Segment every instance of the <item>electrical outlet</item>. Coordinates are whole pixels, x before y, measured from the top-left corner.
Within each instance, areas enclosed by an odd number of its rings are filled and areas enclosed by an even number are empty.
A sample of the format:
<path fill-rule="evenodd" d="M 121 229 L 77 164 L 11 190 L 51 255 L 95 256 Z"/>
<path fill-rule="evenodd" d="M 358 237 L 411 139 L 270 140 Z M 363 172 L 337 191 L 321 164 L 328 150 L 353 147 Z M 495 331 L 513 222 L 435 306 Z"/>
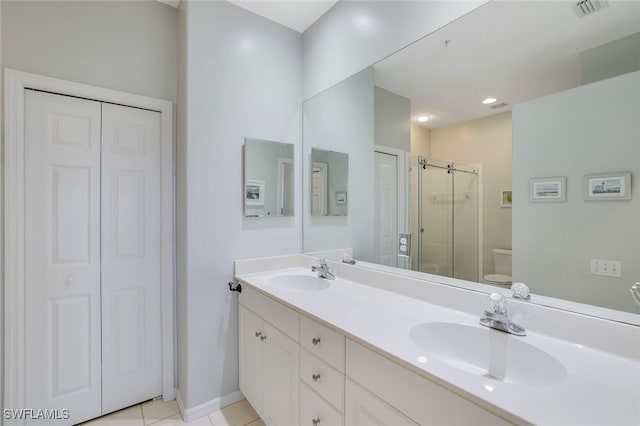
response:
<path fill-rule="evenodd" d="M 622 265 L 620 261 L 614 261 L 598 259 L 591 259 L 591 266 L 590 270 L 591 274 L 618 278 L 622 277 Z"/>
<path fill-rule="evenodd" d="M 398 251 L 397 255 L 401 257 L 411 257 L 411 233 L 398 233 Z"/>

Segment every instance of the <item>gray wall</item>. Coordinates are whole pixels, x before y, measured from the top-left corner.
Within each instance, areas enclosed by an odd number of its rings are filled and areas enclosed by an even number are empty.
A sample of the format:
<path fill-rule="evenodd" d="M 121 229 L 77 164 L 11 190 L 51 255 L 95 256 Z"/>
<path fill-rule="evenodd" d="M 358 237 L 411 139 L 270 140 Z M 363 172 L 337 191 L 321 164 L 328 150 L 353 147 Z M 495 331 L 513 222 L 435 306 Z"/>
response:
<path fill-rule="evenodd" d="M 203 404 L 226 401 L 224 397 L 238 391 L 237 297 L 228 290 L 226 283 L 233 279 L 233 259 L 295 253 L 301 251 L 301 203 L 296 201 L 295 216 L 258 219 L 243 217 L 242 145 L 246 136 L 294 143 L 296 200 L 300 200 L 301 180 L 299 157 L 301 138 L 301 34 L 222 1 L 181 3 L 181 22 L 187 26 L 181 30 L 180 51 L 186 51 L 186 63 L 179 82 L 186 90 L 180 101 L 186 110 L 186 125 L 179 128 L 178 157 L 178 228 L 180 232 L 178 258 L 179 393 L 187 409 Z"/>
<path fill-rule="evenodd" d="M 581 79 L 582 84 L 585 84 L 631 72 L 640 70 L 640 32 L 585 51 L 580 53 Z"/>
<path fill-rule="evenodd" d="M 373 189 L 374 175 L 374 100 L 373 69 L 370 67 L 365 70 L 312 98 L 304 103 L 303 125 L 304 137 L 303 157 L 304 219 L 304 252 L 310 252 L 351 247 L 355 258 L 373 261 L 374 193 Z M 310 216 L 310 192 L 311 188 L 310 169 L 312 148 L 317 148 L 347 153 L 349 157 L 348 196 L 348 216 Z"/>
<path fill-rule="evenodd" d="M 640 174 L 640 104 L 638 96 L 640 85 L 640 72 L 634 72 L 551 95 L 514 106 L 513 113 L 513 263 L 514 280 L 528 283 L 534 293 L 638 313 L 640 309 L 629 296 L 629 287 L 640 278 L 640 186 L 637 181 Z M 632 171 L 632 201 L 583 201 L 583 174 L 625 171 Z M 567 201 L 562 203 L 529 203 L 529 178 L 567 176 Z M 622 261 L 622 279 L 590 275 L 591 258 Z"/>
<path fill-rule="evenodd" d="M 380 60 L 420 38 L 425 36 L 480 6 L 487 1 L 441 1 L 340 1 L 307 30 L 303 33 L 303 98 L 307 99 L 334 85 Z"/>
<path fill-rule="evenodd" d="M 374 88 L 374 101 L 375 143 L 378 144 L 396 148 L 409 152 L 411 149 L 411 142 L 410 129 L 411 121 L 410 100 L 407 98 L 386 90 L 376 86 Z"/>
<path fill-rule="evenodd" d="M 4 1 L 0 1 L 0 69 L 9 68 L 117 90 L 175 101 L 177 90 L 177 10 L 155 1 L 123 2 L 64 2 Z M 0 365 L 4 368 L 3 333 L 3 290 L 0 294 Z M 0 192 L 3 187 L 3 171 L 0 169 Z M 0 119 L 0 134 L 3 138 L 3 119 Z M 0 386 L 0 401 L 3 401 L 3 386 Z M 0 108 L 0 117 L 4 117 L 1 103 Z M 3 374 L 0 374 L 0 383 L 4 383 Z M 0 277 L 5 276 L 1 270 Z"/>
<path fill-rule="evenodd" d="M 4 67 L 127 92 L 175 101 L 177 94 L 177 9 L 155 1 L 2 1 L 2 62 Z"/>

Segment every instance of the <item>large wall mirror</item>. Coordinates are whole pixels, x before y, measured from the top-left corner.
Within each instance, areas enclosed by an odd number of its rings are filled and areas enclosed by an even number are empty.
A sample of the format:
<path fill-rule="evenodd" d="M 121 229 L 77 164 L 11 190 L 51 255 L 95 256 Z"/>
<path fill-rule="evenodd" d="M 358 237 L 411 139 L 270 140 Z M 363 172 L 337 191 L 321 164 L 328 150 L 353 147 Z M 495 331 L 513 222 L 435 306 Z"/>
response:
<path fill-rule="evenodd" d="M 294 148 L 292 144 L 249 138 L 245 138 L 244 153 L 244 207 L 245 217 L 267 217 L 294 216 Z"/>
<path fill-rule="evenodd" d="M 303 148 L 307 152 L 322 133 L 357 133 L 362 139 L 344 140 L 342 146 L 355 164 L 350 171 L 350 192 L 368 204 L 358 212 L 357 220 L 340 224 L 345 237 L 333 240 L 322 237 L 321 226 L 305 219 L 304 252 L 311 252 L 352 247 L 359 264 L 395 268 L 396 272 L 420 277 L 488 292 L 521 280 L 534 292 L 533 302 L 553 305 L 640 325 L 640 307 L 633 302 L 629 289 L 640 277 L 640 73 L 640 2 L 613 1 L 589 16 L 580 16 L 569 2 L 490 2 L 345 81 L 306 101 L 303 109 L 305 124 Z M 593 201 L 585 193 L 585 175 L 631 172 L 630 200 Z M 323 128 L 322 111 L 365 111 L 339 127 Z M 621 262 L 621 277 L 594 274 L 592 264 L 603 260 Z M 412 233 L 410 257 L 397 256 L 397 233 Z M 546 188 L 549 178 L 559 193 L 535 192 L 532 188 Z"/>

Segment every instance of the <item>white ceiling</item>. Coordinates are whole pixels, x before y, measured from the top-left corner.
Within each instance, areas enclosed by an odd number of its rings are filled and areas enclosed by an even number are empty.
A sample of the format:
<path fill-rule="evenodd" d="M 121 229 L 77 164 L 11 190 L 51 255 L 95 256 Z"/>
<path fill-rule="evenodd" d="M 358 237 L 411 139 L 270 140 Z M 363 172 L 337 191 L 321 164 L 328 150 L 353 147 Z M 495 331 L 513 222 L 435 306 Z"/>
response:
<path fill-rule="evenodd" d="M 509 110 L 509 108 L 493 110 L 480 103 L 487 97 L 496 97 L 498 101 L 513 104 L 577 86 L 580 82 L 579 52 L 640 31 L 640 2 L 609 1 L 609 6 L 589 16 L 578 18 L 571 8 L 571 2 L 561 1 L 494 1 L 485 5 L 375 65 L 374 72 L 376 85 L 411 99 L 412 115 L 427 114 L 431 116 L 425 127 L 434 128 L 465 121 Z M 448 46 L 443 43 L 450 39 Z"/>
<path fill-rule="evenodd" d="M 260 0 L 227 0 L 230 2 L 247 10 L 290 28 L 298 32 L 302 33 L 308 28 L 334 5 L 339 0 L 290 0 L 282 1 Z"/>

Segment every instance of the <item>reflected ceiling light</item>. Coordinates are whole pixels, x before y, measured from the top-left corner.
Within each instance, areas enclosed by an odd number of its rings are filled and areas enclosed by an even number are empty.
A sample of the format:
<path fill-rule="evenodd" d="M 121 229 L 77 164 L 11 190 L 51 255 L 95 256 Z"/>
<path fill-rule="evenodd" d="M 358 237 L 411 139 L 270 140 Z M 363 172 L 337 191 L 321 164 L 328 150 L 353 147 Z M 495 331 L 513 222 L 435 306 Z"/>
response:
<path fill-rule="evenodd" d="M 417 121 L 423 123 L 428 121 L 430 117 L 427 115 L 420 115 L 416 117 Z"/>
<path fill-rule="evenodd" d="M 426 363 L 428 362 L 428 358 L 425 356 L 419 356 L 418 358 L 418 362 L 422 363 Z"/>
<path fill-rule="evenodd" d="M 485 383 L 483 388 L 489 392 L 491 392 L 496 389 L 495 388 L 491 383 Z"/>
<path fill-rule="evenodd" d="M 496 102 L 498 100 L 495 98 L 487 98 L 483 100 L 482 103 L 486 105 L 491 104 Z"/>

